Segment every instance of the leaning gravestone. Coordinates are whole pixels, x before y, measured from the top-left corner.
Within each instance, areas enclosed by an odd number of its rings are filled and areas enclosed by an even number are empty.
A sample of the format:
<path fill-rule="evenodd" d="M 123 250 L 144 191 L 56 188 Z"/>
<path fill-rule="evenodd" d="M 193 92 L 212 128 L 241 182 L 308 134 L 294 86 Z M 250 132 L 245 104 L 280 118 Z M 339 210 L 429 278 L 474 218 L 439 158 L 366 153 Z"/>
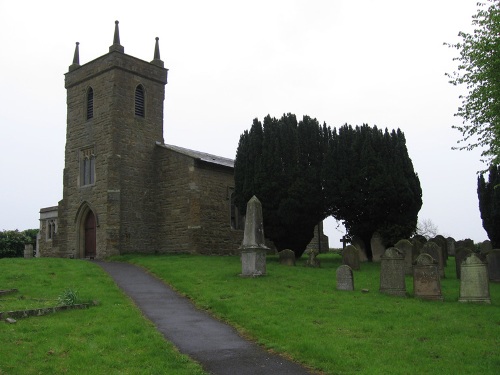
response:
<path fill-rule="evenodd" d="M 342 252 L 342 262 L 344 265 L 348 265 L 352 270 L 360 270 L 360 264 L 359 253 L 358 249 L 354 246 L 352 245 L 348 245 Z"/>
<path fill-rule="evenodd" d="M 413 265 L 414 257 L 413 244 L 409 241 L 404 239 L 397 242 L 394 247 L 398 248 L 399 250 L 403 251 L 403 252 L 405 256 L 405 274 L 408 275 L 412 275 L 413 273 Z"/>
<path fill-rule="evenodd" d="M 429 242 L 425 243 L 421 251 L 421 253 L 426 253 L 432 256 L 434 260 L 438 263 L 438 268 L 441 279 L 445 277 L 443 259 L 441 251 L 441 247 L 436 243 L 432 241 L 427 241 Z"/>
<path fill-rule="evenodd" d="M 430 254 L 422 253 L 416 259 L 413 269 L 413 280 L 414 294 L 416 298 L 428 300 L 443 300 L 441 289 L 440 280 L 437 261 L 434 260 Z"/>
<path fill-rule="evenodd" d="M 470 254 L 473 252 L 469 249 L 464 247 L 461 247 L 456 249 L 455 261 L 456 269 L 456 275 L 457 279 L 461 279 L 461 264 L 464 259 Z"/>
<path fill-rule="evenodd" d="M 405 276 L 405 269 L 404 254 L 398 249 L 392 246 L 385 251 L 381 258 L 380 283 L 380 292 L 391 295 L 404 297 L 406 295 Z"/>
<path fill-rule="evenodd" d="M 354 290 L 353 271 L 348 265 L 342 265 L 337 268 L 336 274 L 337 286 L 337 290 L 343 290 L 352 291 Z"/>
<path fill-rule="evenodd" d="M 247 207 L 243 242 L 240 248 L 241 252 L 242 272 L 241 276 L 260 276 L 266 274 L 266 254 L 269 249 L 265 244 L 265 241 L 263 225 L 262 208 L 261 203 L 254 195 L 247 203 Z"/>
<path fill-rule="evenodd" d="M 351 245 L 355 246 L 358 249 L 360 262 L 367 262 L 368 258 L 366 252 L 366 248 L 364 243 L 362 239 L 358 236 L 353 236 L 351 240 Z"/>
<path fill-rule="evenodd" d="M 381 256 L 384 254 L 385 248 L 381 235 L 379 233 L 375 232 L 372 236 L 370 244 L 371 244 L 372 256 L 372 261 L 375 262 L 380 262 L 381 260 Z"/>
<path fill-rule="evenodd" d="M 461 264 L 460 295 L 459 302 L 476 302 L 491 303 L 489 289 L 488 272 L 486 262 L 482 260 L 479 256 L 474 253 L 471 253 L 465 258 Z"/>
<path fill-rule="evenodd" d="M 500 249 L 494 249 L 490 251 L 486 255 L 488 271 L 489 276 L 489 280 L 495 282 L 500 282 Z"/>
<path fill-rule="evenodd" d="M 455 256 L 456 242 L 452 237 L 449 237 L 446 239 L 447 243 L 448 255 L 451 256 Z"/>
<path fill-rule="evenodd" d="M 291 266 L 295 266 L 296 261 L 295 260 L 295 254 L 292 250 L 288 249 L 284 249 L 278 253 L 279 259 L 279 263 L 283 265 Z"/>

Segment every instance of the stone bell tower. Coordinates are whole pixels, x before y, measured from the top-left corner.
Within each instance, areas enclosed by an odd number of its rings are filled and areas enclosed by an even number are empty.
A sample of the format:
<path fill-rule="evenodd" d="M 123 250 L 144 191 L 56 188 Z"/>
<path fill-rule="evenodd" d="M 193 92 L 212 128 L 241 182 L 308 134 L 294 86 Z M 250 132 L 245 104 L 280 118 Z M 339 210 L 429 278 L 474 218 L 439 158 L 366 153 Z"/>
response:
<path fill-rule="evenodd" d="M 58 240 L 59 256 L 101 258 L 115 254 L 144 251 L 153 244 L 154 230 L 156 221 L 155 203 L 152 184 L 154 179 L 153 152 L 157 141 L 163 143 L 163 104 L 168 71 L 160 57 L 158 37 L 156 41 L 153 61 L 147 62 L 124 53 L 124 48 L 120 43 L 118 21 L 116 21 L 113 42 L 108 53 L 83 65 L 79 62 L 79 43 L 76 44 L 73 62 L 65 76 L 65 87 L 67 91 L 67 128 L 63 185 L 63 198 L 58 205 Z"/>

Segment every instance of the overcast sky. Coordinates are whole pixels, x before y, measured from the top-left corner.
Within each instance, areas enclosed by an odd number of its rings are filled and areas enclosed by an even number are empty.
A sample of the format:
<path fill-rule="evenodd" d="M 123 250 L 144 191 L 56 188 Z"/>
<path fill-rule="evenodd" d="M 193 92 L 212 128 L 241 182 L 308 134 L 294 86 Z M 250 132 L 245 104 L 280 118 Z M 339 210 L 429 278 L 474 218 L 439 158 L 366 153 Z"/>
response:
<path fill-rule="evenodd" d="M 251 126 L 254 117 L 261 119 L 268 114 L 278 117 L 287 112 L 314 117 L 332 127 L 367 124 L 390 129 L 400 128 L 406 134 L 408 151 L 421 182 L 424 203 L 418 220 L 431 220 L 443 235 L 482 241 L 488 238 L 481 224 L 476 188 L 478 170 L 483 169 L 478 152 L 452 151 L 461 135 L 450 127 L 462 121 L 453 116 L 460 103 L 458 96 L 464 91 L 449 84 L 444 73 L 456 70 L 455 51 L 443 46 L 443 42 L 458 42 L 458 31 L 471 31 L 471 16 L 477 11 L 476 0 L 382 0 L 188 1 L 87 1 L 74 6 L 72 1 L 0 1 L 0 115 L 1 137 L 0 230 L 38 228 L 39 208 L 57 205 L 61 198 L 66 124 L 66 94 L 63 77 L 72 61 L 76 41 L 80 42 L 80 63 L 84 64 L 106 53 L 113 40 L 114 20 L 120 20 L 120 37 L 126 53 L 147 61 L 153 60 L 155 37 L 159 37 L 161 57 L 169 71 L 164 117 L 164 139 L 166 143 L 234 158 L 240 134 Z M 330 237 L 330 246 L 339 246 L 343 228 L 336 229 L 335 220 L 329 220 L 325 230 Z"/>

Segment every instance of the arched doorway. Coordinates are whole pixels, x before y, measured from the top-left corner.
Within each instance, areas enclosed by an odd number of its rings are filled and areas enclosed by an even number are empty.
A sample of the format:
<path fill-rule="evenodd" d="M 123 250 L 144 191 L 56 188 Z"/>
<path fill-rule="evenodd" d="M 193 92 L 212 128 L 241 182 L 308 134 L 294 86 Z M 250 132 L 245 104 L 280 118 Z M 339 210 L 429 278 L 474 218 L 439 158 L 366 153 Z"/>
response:
<path fill-rule="evenodd" d="M 96 257 L 96 221 L 95 216 L 92 211 L 89 211 L 85 219 L 84 226 L 85 231 L 84 240 L 84 250 L 85 248 L 84 257 L 86 258 L 90 258 L 92 259 Z"/>

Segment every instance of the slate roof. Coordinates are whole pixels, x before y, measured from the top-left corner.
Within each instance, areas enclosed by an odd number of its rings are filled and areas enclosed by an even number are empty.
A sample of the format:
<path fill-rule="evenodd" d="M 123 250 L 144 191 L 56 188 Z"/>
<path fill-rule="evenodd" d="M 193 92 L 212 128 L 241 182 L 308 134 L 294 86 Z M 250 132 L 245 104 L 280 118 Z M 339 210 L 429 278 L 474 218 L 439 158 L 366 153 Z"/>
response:
<path fill-rule="evenodd" d="M 204 152 L 187 149 L 182 147 L 173 145 L 163 144 L 159 142 L 156 142 L 157 145 L 164 148 L 186 155 L 193 158 L 207 163 L 214 164 L 230 168 L 234 168 L 234 160 L 227 158 L 210 154 Z"/>

